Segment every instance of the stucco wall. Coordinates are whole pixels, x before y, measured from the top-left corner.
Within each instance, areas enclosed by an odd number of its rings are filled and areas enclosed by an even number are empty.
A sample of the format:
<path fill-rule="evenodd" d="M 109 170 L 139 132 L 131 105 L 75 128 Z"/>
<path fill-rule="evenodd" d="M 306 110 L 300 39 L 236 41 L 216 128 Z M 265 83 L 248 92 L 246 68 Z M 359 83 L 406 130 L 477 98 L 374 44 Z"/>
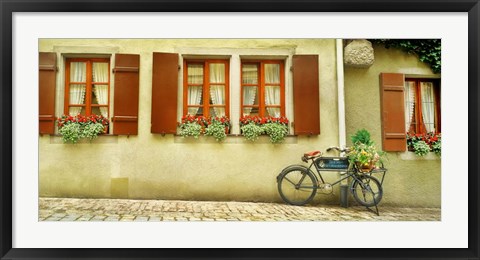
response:
<path fill-rule="evenodd" d="M 345 93 L 346 113 L 347 145 L 351 144 L 350 137 L 359 129 L 364 128 L 370 131 L 373 139 L 380 148 L 381 146 L 380 82 L 379 77 L 381 72 L 402 73 L 412 76 L 439 77 L 439 75 L 434 75 L 428 65 L 420 62 L 416 56 L 405 53 L 397 49 L 386 49 L 380 45 L 374 45 L 375 62 L 370 68 L 359 68 L 345 67 Z M 389 170 L 386 176 L 384 184 L 384 196 L 382 203 L 386 205 L 441 207 L 441 159 L 431 153 L 425 158 L 416 157 L 412 152 L 389 152 L 386 166 Z"/>
<path fill-rule="evenodd" d="M 214 40 L 175 40 L 133 39 L 129 40 L 47 39 L 39 41 L 39 51 L 63 53 L 94 53 L 111 52 L 140 54 L 140 95 L 138 136 L 101 136 L 91 143 L 63 144 L 59 136 L 39 136 L 39 184 L 40 196 L 69 197 L 110 197 L 174 199 L 264 201 L 280 201 L 276 186 L 276 177 L 282 168 L 294 163 L 301 163 L 300 157 L 305 151 L 324 150 L 329 146 L 338 144 L 337 88 L 336 78 L 335 39 L 316 39 Z M 292 54 L 319 54 L 321 135 L 309 137 L 288 136 L 284 144 L 272 145 L 265 137 L 254 143 L 245 142 L 242 136 L 228 136 L 225 142 L 219 143 L 208 137 L 201 137 L 197 141 L 171 135 L 162 136 L 150 133 L 152 69 L 152 52 L 175 52 L 197 54 L 232 54 L 230 62 L 238 62 L 239 55 L 289 55 L 286 68 L 290 63 Z M 287 116 L 294 121 L 291 92 L 291 71 L 286 69 L 287 87 Z M 239 97 L 236 91 L 235 81 L 231 79 L 231 117 L 239 114 Z M 62 63 L 61 59 L 58 86 L 57 116 L 61 115 L 63 108 Z M 323 203 L 338 203 L 338 196 L 318 196 L 315 201 Z M 336 173 L 327 173 L 327 179 L 336 178 Z M 231 71 L 230 78 L 238 76 L 239 72 Z M 181 102 L 178 117 L 181 118 Z"/>

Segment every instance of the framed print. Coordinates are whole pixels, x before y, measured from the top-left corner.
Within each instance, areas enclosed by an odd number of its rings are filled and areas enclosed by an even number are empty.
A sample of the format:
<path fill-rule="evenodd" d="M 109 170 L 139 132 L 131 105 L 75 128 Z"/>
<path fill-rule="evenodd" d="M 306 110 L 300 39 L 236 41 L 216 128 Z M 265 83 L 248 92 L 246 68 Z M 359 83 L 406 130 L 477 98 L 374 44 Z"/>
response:
<path fill-rule="evenodd" d="M 259 259 L 354 259 L 387 258 L 416 259 L 478 259 L 478 78 L 478 1 L 433 0 L 410 3 L 387 1 L 271 1 L 96 1 L 52 2 L 27 0 L 18 2 L 2 1 L 1 60 L 1 170 L 0 259 L 46 259 L 63 258 L 96 259 L 244 258 Z M 296 171 L 312 180 L 310 185 L 298 184 L 289 191 L 282 185 L 294 182 L 287 175 Z M 198 213 L 223 200 L 222 206 L 212 211 L 217 215 Z M 354 179 L 347 182 L 331 180 L 345 173 Z M 295 211 L 295 217 L 279 214 L 278 210 Z M 360 144 L 371 144 L 367 150 L 354 145 L 370 136 Z M 331 145 L 338 146 L 341 153 L 334 157 Z M 311 168 L 301 165 L 300 154 L 304 162 L 312 160 Z M 333 172 L 325 178 L 313 170 Z M 358 153 L 350 153 L 346 146 L 358 147 Z M 165 210 L 168 214 L 149 214 L 157 209 Z M 248 126 L 259 134 L 248 137 Z M 260 206 L 253 209 L 235 202 Z M 332 206 L 320 212 L 322 204 Z"/>

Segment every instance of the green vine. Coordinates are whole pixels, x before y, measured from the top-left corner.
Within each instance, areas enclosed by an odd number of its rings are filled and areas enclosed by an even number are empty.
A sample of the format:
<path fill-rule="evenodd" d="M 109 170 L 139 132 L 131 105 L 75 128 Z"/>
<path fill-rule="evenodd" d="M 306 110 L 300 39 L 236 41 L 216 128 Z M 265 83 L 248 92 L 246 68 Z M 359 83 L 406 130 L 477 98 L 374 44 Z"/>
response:
<path fill-rule="evenodd" d="M 434 73 L 441 73 L 441 39 L 371 39 L 370 42 L 378 44 L 383 44 L 387 49 L 391 47 L 398 48 L 402 49 L 408 53 L 416 54 L 420 61 L 430 65 L 431 68 Z"/>

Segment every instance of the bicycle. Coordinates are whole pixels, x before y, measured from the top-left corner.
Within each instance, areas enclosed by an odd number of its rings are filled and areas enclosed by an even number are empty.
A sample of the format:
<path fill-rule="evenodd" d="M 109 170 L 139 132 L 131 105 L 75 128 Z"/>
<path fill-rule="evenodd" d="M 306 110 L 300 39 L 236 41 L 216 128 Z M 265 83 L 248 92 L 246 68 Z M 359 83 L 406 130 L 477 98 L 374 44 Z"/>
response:
<path fill-rule="evenodd" d="M 329 193 L 333 192 L 333 187 L 348 178 L 352 179 L 348 189 L 352 194 L 355 201 L 369 209 L 375 205 L 377 215 L 379 215 L 377 206 L 383 197 L 383 190 L 382 185 L 387 169 L 381 165 L 381 167 L 366 171 L 360 169 L 354 164 L 349 162 L 347 156 L 329 157 L 324 157 L 321 151 L 313 151 L 304 154 L 301 159 L 306 163 L 311 160 L 310 166 L 298 165 L 291 165 L 283 169 L 277 177 L 278 191 L 283 201 L 292 205 L 302 206 L 312 201 L 319 189 L 324 193 Z M 323 171 L 345 172 L 345 175 L 341 177 L 333 183 L 326 183 L 321 173 Z M 342 149 L 338 147 L 329 147 L 326 151 L 328 152 L 334 149 L 342 154 L 350 152 L 348 148 Z M 371 175 L 374 173 L 383 173 L 380 181 Z M 315 174 L 312 167 L 316 170 Z"/>

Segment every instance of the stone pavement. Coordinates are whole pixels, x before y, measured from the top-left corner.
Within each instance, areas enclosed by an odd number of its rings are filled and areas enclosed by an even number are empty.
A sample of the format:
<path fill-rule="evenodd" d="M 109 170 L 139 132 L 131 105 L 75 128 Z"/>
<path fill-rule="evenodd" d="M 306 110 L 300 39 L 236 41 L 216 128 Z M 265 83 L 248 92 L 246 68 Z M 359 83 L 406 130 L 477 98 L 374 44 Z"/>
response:
<path fill-rule="evenodd" d="M 192 201 L 164 200 L 137 200 L 115 199 L 87 199 L 65 198 L 39 198 L 39 221 L 441 221 L 441 210 L 437 208 L 407 208 L 385 207 L 379 206 L 380 216 L 360 206 L 354 206 L 346 208 L 332 205 L 320 205 L 294 206 L 278 203 L 234 202 Z"/>

